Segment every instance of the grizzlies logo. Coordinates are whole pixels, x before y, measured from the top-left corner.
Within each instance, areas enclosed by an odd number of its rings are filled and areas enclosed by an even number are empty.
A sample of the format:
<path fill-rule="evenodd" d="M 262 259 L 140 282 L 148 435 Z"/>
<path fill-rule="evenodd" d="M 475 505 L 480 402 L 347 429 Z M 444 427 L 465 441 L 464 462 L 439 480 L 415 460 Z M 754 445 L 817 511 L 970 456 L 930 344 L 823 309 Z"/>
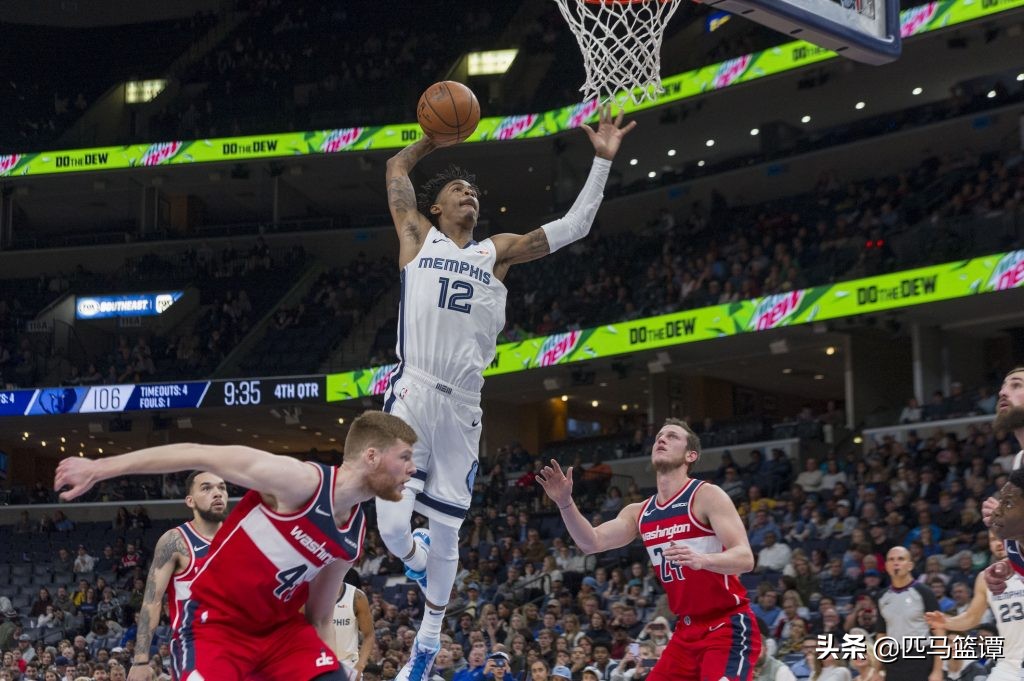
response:
<path fill-rule="evenodd" d="M 466 478 L 467 491 L 472 494 L 474 482 L 478 471 L 479 465 L 478 461 L 474 461 Z"/>
<path fill-rule="evenodd" d="M 48 414 L 63 414 L 72 412 L 78 400 L 78 395 L 75 389 L 71 388 L 65 388 L 63 389 L 55 389 L 43 391 L 39 398 L 39 404 L 41 409 Z"/>

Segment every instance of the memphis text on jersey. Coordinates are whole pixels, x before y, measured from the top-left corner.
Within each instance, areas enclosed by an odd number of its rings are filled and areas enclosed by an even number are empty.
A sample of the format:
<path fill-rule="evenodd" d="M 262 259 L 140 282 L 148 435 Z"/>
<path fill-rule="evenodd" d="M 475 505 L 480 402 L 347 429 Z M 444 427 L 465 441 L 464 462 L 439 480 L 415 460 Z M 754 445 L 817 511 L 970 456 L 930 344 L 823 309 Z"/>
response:
<path fill-rule="evenodd" d="M 478 267 L 472 265 L 465 261 L 450 258 L 432 257 L 421 257 L 418 261 L 417 267 L 421 269 L 433 269 L 445 271 L 468 276 L 481 282 L 486 285 L 489 285 L 491 280 L 491 274 Z"/>

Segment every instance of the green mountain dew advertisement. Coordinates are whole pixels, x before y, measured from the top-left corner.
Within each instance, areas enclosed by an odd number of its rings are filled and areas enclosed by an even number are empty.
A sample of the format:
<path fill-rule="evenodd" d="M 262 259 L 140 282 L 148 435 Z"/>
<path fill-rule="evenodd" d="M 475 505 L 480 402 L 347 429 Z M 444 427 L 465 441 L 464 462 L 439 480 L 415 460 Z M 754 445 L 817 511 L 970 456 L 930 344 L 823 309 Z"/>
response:
<path fill-rule="evenodd" d="M 707 307 L 499 345 L 493 362 L 483 375 L 491 376 L 677 345 L 681 344 L 857 315 L 1018 288 L 1024 285 L 1024 249 L 1011 252 L 805 289 L 733 303 Z M 327 375 L 327 401 L 336 401 L 385 393 L 391 372 L 397 364 Z"/>
<path fill-rule="evenodd" d="M 178 141 L 63 151 L 0 155 L 0 177 L 15 177 L 189 163 L 245 160 L 404 147 L 422 134 L 416 123 L 400 124 L 191 141 Z M 654 107 L 836 58 L 836 53 L 803 41 L 795 41 L 773 48 L 664 78 L 663 83 L 666 92 L 657 102 L 625 103 L 627 113 Z M 464 143 L 511 140 L 544 137 L 575 128 L 597 119 L 597 102 L 590 101 L 541 113 L 483 118 L 475 132 Z M 905 38 L 1024 7 L 1024 0 L 942 0 L 921 5 L 901 12 L 901 34 Z"/>

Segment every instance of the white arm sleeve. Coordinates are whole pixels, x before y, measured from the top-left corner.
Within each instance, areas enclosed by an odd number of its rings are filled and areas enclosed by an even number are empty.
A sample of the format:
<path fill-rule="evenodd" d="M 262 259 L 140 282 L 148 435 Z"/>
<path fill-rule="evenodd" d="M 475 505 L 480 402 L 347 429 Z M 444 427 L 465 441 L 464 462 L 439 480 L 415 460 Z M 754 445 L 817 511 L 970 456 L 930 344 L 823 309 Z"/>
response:
<path fill-rule="evenodd" d="M 548 241 L 551 253 L 586 236 L 590 230 L 603 197 L 603 191 L 612 161 L 595 157 L 590 173 L 585 184 L 573 205 L 565 216 L 542 226 Z"/>

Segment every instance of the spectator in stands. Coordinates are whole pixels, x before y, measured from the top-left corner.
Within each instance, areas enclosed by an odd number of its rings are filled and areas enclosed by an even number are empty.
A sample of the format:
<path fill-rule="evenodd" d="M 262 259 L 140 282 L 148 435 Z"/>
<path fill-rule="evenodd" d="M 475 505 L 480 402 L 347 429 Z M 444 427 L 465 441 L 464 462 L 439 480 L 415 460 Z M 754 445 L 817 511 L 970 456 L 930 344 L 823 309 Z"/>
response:
<path fill-rule="evenodd" d="M 767 511 L 762 510 L 756 512 L 752 523 L 748 532 L 748 536 L 752 549 L 757 550 L 764 546 L 766 536 L 770 531 L 776 538 L 781 535 L 781 531 Z"/>
<path fill-rule="evenodd" d="M 821 489 L 826 490 L 833 490 L 837 483 L 848 484 L 848 478 L 846 472 L 839 469 L 839 462 L 834 456 L 829 458 L 826 464 L 826 471 L 821 480 Z"/>
<path fill-rule="evenodd" d="M 780 631 L 777 626 L 776 633 L 776 637 L 779 641 L 778 656 L 783 657 L 789 654 L 800 651 L 808 633 L 806 621 L 800 618 L 796 618 L 788 622 Z"/>
<path fill-rule="evenodd" d="M 125 554 L 121 557 L 120 564 L 117 570 L 118 578 L 130 573 L 134 568 L 143 566 L 143 559 L 141 555 L 136 549 L 135 543 L 127 543 L 125 549 Z"/>
<path fill-rule="evenodd" d="M 878 569 L 872 568 L 864 571 L 862 578 L 863 587 L 856 592 L 857 596 L 866 596 L 875 602 L 884 592 L 885 588 L 882 582 L 882 574 Z"/>
<path fill-rule="evenodd" d="M 899 416 L 899 423 L 904 424 L 921 422 L 923 413 L 915 396 L 908 399 L 907 405 L 902 410 Z"/>
<path fill-rule="evenodd" d="M 808 681 L 851 681 L 851 676 L 850 672 L 846 667 L 846 661 L 839 658 L 837 654 L 833 653 L 825 656 L 824 659 L 820 659 L 820 655 L 816 653 L 806 654 L 805 652 L 805 657 L 811 666 L 812 670 Z"/>
<path fill-rule="evenodd" d="M 777 604 L 778 598 L 778 592 L 767 582 L 761 582 L 758 586 L 758 595 L 755 601 L 751 606 L 752 610 L 757 618 L 770 628 L 773 627 L 782 610 Z"/>
<path fill-rule="evenodd" d="M 772 458 L 768 465 L 770 477 L 770 482 L 767 487 L 768 497 L 774 497 L 781 493 L 787 486 L 792 476 L 792 463 L 784 450 L 777 448 L 771 450 Z"/>
<path fill-rule="evenodd" d="M 52 568 L 55 573 L 69 573 L 73 571 L 74 567 L 74 558 L 70 553 L 67 548 L 62 547 L 58 549 L 57 554 L 52 564 Z"/>
<path fill-rule="evenodd" d="M 43 587 L 39 589 L 37 596 L 32 605 L 29 614 L 29 618 L 36 618 L 45 613 L 47 606 L 54 605 L 48 588 Z"/>
<path fill-rule="evenodd" d="M 94 568 L 96 572 L 105 573 L 115 571 L 119 564 L 119 560 L 114 557 L 112 545 L 107 544 L 104 547 L 101 555 L 95 560 Z"/>
<path fill-rule="evenodd" d="M 74 524 L 62 511 L 58 510 L 53 512 L 52 521 L 54 530 L 60 532 L 71 532 L 74 528 Z"/>
<path fill-rule="evenodd" d="M 821 538 L 838 537 L 849 537 L 857 526 L 859 520 L 851 515 L 851 502 L 845 498 L 840 498 L 835 505 L 835 516 L 827 520 L 825 526 L 822 531 Z M 837 483 L 837 487 L 842 487 L 842 483 Z"/>
<path fill-rule="evenodd" d="M 753 449 L 750 453 L 750 462 L 742 468 L 742 475 L 745 480 L 749 482 L 765 479 L 763 476 L 767 475 L 769 472 L 767 463 L 764 459 L 764 455 L 760 449 Z"/>
<path fill-rule="evenodd" d="M 804 464 L 804 470 L 797 477 L 795 482 L 805 491 L 809 493 L 815 493 L 822 489 L 822 481 L 824 474 L 819 468 L 817 460 L 813 457 L 809 457 Z"/>
<path fill-rule="evenodd" d="M 782 599 L 782 613 L 777 617 L 773 633 L 773 637 L 780 640 L 788 637 L 793 623 L 799 621 L 802 625 L 806 625 L 806 621 L 810 616 L 810 611 L 805 607 L 801 598 L 797 592 L 790 590 L 784 593 Z"/>
<path fill-rule="evenodd" d="M 64 585 L 58 586 L 56 594 L 53 599 L 55 608 L 66 613 L 74 614 L 76 611 L 72 598 L 67 589 Z"/>
<path fill-rule="evenodd" d="M 813 629 L 813 633 L 819 635 L 832 636 L 834 641 L 842 641 L 845 633 L 839 612 L 834 605 L 828 605 L 820 609 L 820 619 L 817 626 Z"/>
<path fill-rule="evenodd" d="M 820 590 L 820 580 L 819 575 L 815 574 L 808 559 L 807 559 L 800 549 L 801 554 L 793 557 L 792 563 L 794 575 L 792 575 L 793 587 L 804 602 L 809 602 L 819 594 Z"/>
<path fill-rule="evenodd" d="M 941 420 L 946 418 L 946 409 L 945 396 L 941 390 L 937 390 L 932 393 L 931 400 L 923 407 L 922 414 L 924 420 L 928 421 Z"/>
<path fill-rule="evenodd" d="M 97 610 L 99 600 L 96 591 L 93 587 L 87 587 L 83 597 L 76 605 L 78 609 L 78 613 L 84 617 L 85 625 L 90 626 L 93 618 Z"/>
<path fill-rule="evenodd" d="M 848 596 L 854 592 L 855 584 L 846 574 L 839 558 L 834 558 L 829 561 L 827 573 L 822 575 L 820 582 L 821 593 L 834 599 L 844 596 Z"/>
<path fill-rule="evenodd" d="M 777 536 L 775 532 L 769 531 L 764 533 L 764 539 L 763 546 L 758 553 L 757 562 L 754 572 L 774 571 L 775 572 L 782 571 L 789 562 L 792 555 L 792 550 L 787 544 L 777 541 Z"/>
<path fill-rule="evenodd" d="M 112 523 L 112 529 L 116 532 L 120 532 L 122 533 L 129 528 L 130 515 L 126 507 L 122 506 L 117 509 L 115 517 Z"/>
<path fill-rule="evenodd" d="M 734 503 L 738 504 L 746 498 L 746 485 L 739 475 L 738 469 L 734 466 L 730 466 L 725 469 L 725 477 L 721 485 L 722 488 Z"/>
<path fill-rule="evenodd" d="M 73 569 L 74 573 L 89 573 L 93 572 L 95 565 L 95 558 L 88 554 L 85 546 L 80 544 L 77 550 L 77 554 L 74 560 Z"/>

